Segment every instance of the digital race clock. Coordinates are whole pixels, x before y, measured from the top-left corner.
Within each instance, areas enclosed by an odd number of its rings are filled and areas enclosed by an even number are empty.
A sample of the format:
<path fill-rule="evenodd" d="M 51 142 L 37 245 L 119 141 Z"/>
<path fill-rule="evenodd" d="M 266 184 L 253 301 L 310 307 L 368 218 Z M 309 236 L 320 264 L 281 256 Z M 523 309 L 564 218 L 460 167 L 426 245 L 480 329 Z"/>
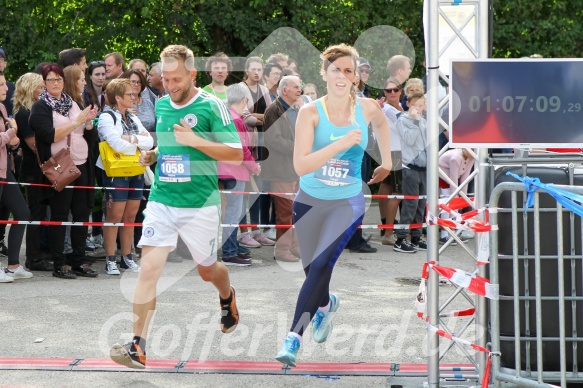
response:
<path fill-rule="evenodd" d="M 522 59 L 452 60 L 450 76 L 450 140 L 453 147 L 583 147 L 583 59 Z"/>

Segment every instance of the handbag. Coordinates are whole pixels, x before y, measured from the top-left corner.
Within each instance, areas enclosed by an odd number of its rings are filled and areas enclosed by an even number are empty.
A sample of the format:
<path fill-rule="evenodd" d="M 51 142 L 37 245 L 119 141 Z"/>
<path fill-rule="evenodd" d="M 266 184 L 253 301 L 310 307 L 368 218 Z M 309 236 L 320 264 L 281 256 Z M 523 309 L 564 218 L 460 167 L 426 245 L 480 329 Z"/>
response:
<path fill-rule="evenodd" d="M 41 163 L 39 156 L 37 152 L 37 159 L 43 174 L 49 181 L 54 189 L 58 192 L 62 191 L 69 184 L 81 176 L 81 172 L 74 163 L 70 155 L 70 147 L 71 135 L 67 135 L 67 148 L 63 148 L 56 154 L 50 157 L 45 163 Z"/>
<path fill-rule="evenodd" d="M 135 154 L 129 155 L 115 151 L 111 147 L 106 141 L 99 142 L 99 149 L 105 172 L 108 177 L 125 177 L 136 176 L 144 174 L 146 167 L 140 165 L 139 162 L 140 151 L 137 149 Z"/>

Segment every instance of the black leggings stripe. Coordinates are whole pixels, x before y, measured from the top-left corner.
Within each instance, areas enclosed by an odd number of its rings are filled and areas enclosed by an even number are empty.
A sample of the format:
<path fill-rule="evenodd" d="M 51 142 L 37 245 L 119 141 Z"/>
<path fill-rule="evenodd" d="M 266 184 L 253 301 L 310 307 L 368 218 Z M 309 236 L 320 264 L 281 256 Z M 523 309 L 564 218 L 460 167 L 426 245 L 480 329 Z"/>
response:
<path fill-rule="evenodd" d="M 362 194 L 351 198 L 338 200 L 323 200 L 312 197 L 300 190 L 294 202 L 293 209 L 293 217 L 300 250 L 300 254 L 306 277 L 299 294 L 291 330 L 301 335 L 319 307 L 327 305 L 329 300 L 329 285 L 333 269 L 341 253 L 362 220 L 365 208 L 364 198 Z"/>

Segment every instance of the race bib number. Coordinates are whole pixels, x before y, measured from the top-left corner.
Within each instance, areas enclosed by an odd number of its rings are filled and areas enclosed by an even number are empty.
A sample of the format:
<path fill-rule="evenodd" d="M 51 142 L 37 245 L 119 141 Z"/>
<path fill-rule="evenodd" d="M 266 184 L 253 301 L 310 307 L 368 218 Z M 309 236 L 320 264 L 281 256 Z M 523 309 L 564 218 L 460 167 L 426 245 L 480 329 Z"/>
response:
<path fill-rule="evenodd" d="M 343 186 L 351 184 L 353 182 L 355 173 L 354 162 L 348 160 L 332 158 L 327 163 L 314 173 L 315 178 L 328 185 L 333 186 Z"/>
<path fill-rule="evenodd" d="M 190 159 L 188 154 L 179 155 L 161 154 L 158 159 L 159 175 L 159 181 L 164 182 L 191 182 L 190 169 Z"/>

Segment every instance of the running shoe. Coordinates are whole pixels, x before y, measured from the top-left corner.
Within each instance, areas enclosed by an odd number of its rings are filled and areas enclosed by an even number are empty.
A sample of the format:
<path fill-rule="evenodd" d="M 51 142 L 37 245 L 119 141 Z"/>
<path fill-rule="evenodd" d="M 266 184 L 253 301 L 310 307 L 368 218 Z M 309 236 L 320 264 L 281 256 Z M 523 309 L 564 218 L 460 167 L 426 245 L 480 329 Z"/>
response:
<path fill-rule="evenodd" d="M 96 235 L 98 236 L 93 236 L 89 238 L 89 239 L 95 247 L 103 247 L 104 243 L 103 236 L 101 235 Z"/>
<path fill-rule="evenodd" d="M 274 228 L 270 228 L 266 230 L 262 233 L 269 239 L 272 240 L 276 240 L 276 229 Z"/>
<path fill-rule="evenodd" d="M 27 271 L 21 266 L 20 266 L 15 269 L 11 270 L 7 268 L 5 270 L 6 275 L 13 278 L 14 279 L 19 279 L 32 278 L 33 276 L 32 272 Z"/>
<path fill-rule="evenodd" d="M 14 278 L 11 277 L 7 275 L 2 267 L 0 267 L 0 283 L 10 283 L 14 282 Z"/>
<path fill-rule="evenodd" d="M 286 365 L 291 367 L 295 367 L 296 363 L 297 353 L 300 347 L 300 342 L 298 338 L 292 334 L 288 334 L 284 342 L 280 351 L 276 356 L 276 360 Z"/>
<path fill-rule="evenodd" d="M 139 272 L 140 268 L 138 264 L 133 260 L 133 254 L 123 255 L 120 264 L 120 268 L 132 272 Z"/>
<path fill-rule="evenodd" d="M 117 266 L 117 264 L 115 258 L 113 259 L 115 260 L 106 260 L 106 264 L 105 269 L 107 274 L 110 275 L 120 275 L 120 272 Z"/>
<path fill-rule="evenodd" d="M 246 232 L 241 234 L 239 239 L 238 241 L 240 246 L 246 248 L 260 248 L 261 244 L 252 237 L 251 236 L 250 232 Z"/>
<path fill-rule="evenodd" d="M 456 246 L 458 245 L 455 239 L 454 241 L 452 237 L 446 236 L 447 237 L 442 237 L 439 239 L 439 243 L 440 245 L 444 245 L 450 238 L 452 241 L 450 244 L 450 246 Z"/>
<path fill-rule="evenodd" d="M 416 250 L 421 251 L 427 251 L 427 245 L 426 241 L 419 239 L 417 240 L 413 240 L 412 239 L 411 244 Z"/>
<path fill-rule="evenodd" d="M 400 239 L 395 242 L 395 243 L 393 247 L 393 250 L 398 252 L 407 253 L 415 253 L 417 250 L 411 244 L 408 240 L 404 239 Z"/>
<path fill-rule="evenodd" d="M 110 350 L 110 355 L 111 359 L 117 363 L 133 369 L 145 369 L 146 365 L 146 354 L 142 350 L 139 345 L 132 342 L 130 342 L 123 345 L 117 344 L 113 345 Z"/>
<path fill-rule="evenodd" d="M 475 232 L 470 230 L 462 230 L 462 231 L 459 236 L 462 240 L 465 239 L 470 239 L 475 238 Z"/>
<path fill-rule="evenodd" d="M 331 293 L 329 294 L 330 300 L 330 307 L 329 311 L 325 314 L 319 309 L 317 310 L 315 315 L 312 321 L 312 334 L 314 341 L 318 343 L 322 343 L 326 341 L 333 328 L 332 319 L 339 306 L 339 299 L 336 294 Z"/>
<path fill-rule="evenodd" d="M 72 272 L 76 274 L 78 276 L 94 278 L 98 276 L 98 273 L 91 268 L 91 264 L 87 263 L 79 266 L 72 267 Z"/>
<path fill-rule="evenodd" d="M 261 245 L 264 246 L 274 246 L 276 242 L 268 238 L 261 232 L 255 234 L 254 234 L 253 233 L 252 238 L 256 241 Z"/>
<path fill-rule="evenodd" d="M 251 266 L 252 264 L 251 259 L 243 255 L 239 254 L 237 256 L 231 257 L 223 257 L 222 260 L 225 265 L 230 266 Z"/>
<path fill-rule="evenodd" d="M 236 298 L 234 289 L 231 285 L 231 292 L 232 298 L 230 303 L 226 304 L 221 304 L 221 331 L 224 333 L 229 333 L 234 331 L 239 321 L 239 315 L 236 303 Z"/>

